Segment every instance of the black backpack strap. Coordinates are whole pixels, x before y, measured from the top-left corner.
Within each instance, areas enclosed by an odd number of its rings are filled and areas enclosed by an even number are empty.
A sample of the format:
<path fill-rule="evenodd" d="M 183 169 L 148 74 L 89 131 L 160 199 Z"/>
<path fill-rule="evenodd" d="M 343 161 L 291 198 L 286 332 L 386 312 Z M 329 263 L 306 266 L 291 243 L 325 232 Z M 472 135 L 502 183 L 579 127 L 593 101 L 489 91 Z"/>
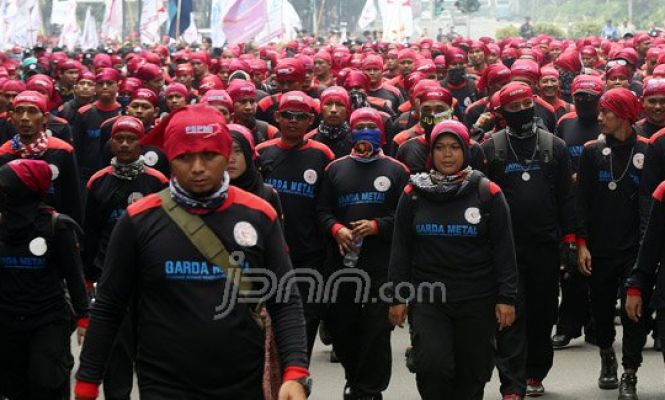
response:
<path fill-rule="evenodd" d="M 490 185 L 491 181 L 487 178 L 485 176 L 482 172 L 474 170 L 469 180 L 473 184 L 478 185 L 479 198 L 481 202 L 481 210 L 482 214 L 489 214 L 489 204 L 491 200 L 492 195 L 490 189 Z"/>
<path fill-rule="evenodd" d="M 553 147 L 554 135 L 548 132 L 545 132 L 541 130 L 538 136 L 538 145 L 540 154 L 540 158 L 543 163 L 547 164 L 551 163 L 554 159 L 553 151 Z"/>
<path fill-rule="evenodd" d="M 500 131 L 495 133 L 492 137 L 494 143 L 495 151 L 494 159 L 502 163 L 506 161 L 507 157 L 507 149 L 508 145 L 507 140 L 507 133 L 504 129 Z"/>

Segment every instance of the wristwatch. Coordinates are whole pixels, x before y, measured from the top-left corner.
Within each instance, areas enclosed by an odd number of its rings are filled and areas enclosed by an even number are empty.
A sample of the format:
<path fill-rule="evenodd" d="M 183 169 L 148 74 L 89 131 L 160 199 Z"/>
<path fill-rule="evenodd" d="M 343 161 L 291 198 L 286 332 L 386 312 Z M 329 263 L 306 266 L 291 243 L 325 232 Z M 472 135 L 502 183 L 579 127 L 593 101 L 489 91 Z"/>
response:
<path fill-rule="evenodd" d="M 295 381 L 302 385 L 305 390 L 306 396 L 309 397 L 311 393 L 312 389 L 313 379 L 309 376 L 305 377 L 304 377 L 297 380 Z"/>

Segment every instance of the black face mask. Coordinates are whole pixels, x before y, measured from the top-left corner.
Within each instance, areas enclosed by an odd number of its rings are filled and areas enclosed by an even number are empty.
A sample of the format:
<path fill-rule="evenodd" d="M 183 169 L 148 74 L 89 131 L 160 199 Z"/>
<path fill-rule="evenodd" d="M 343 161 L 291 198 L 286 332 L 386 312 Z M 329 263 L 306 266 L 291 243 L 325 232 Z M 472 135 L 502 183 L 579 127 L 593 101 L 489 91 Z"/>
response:
<path fill-rule="evenodd" d="M 533 121 L 535 113 L 535 107 L 531 107 L 529 108 L 514 112 L 510 112 L 503 110 L 502 113 L 507 125 L 511 130 L 514 133 L 519 136 L 522 133 L 527 133 L 531 131 L 533 126 Z"/>
<path fill-rule="evenodd" d="M 579 121 L 586 125 L 590 125 L 597 122 L 599 111 L 598 105 L 599 101 L 599 97 L 594 96 L 593 98 L 585 99 L 583 100 L 575 98 L 574 101 L 575 108 Z"/>
<path fill-rule="evenodd" d="M 507 58 L 502 60 L 503 63 L 506 67 L 511 68 L 511 67 L 515 61 L 515 59 L 513 58 Z"/>
<path fill-rule="evenodd" d="M 466 78 L 466 72 L 464 68 L 452 68 L 448 70 L 448 82 L 449 82 L 456 85 L 462 83 Z"/>

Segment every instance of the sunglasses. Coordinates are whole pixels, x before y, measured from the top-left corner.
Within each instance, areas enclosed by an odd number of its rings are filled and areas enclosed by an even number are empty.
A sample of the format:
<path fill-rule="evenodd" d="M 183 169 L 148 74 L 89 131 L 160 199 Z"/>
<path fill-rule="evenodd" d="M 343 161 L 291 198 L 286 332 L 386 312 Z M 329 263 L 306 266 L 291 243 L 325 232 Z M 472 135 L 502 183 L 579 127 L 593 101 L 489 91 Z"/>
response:
<path fill-rule="evenodd" d="M 281 111 L 279 116 L 283 119 L 288 120 L 295 120 L 301 122 L 307 120 L 310 116 L 310 114 L 305 112 L 282 111 Z"/>

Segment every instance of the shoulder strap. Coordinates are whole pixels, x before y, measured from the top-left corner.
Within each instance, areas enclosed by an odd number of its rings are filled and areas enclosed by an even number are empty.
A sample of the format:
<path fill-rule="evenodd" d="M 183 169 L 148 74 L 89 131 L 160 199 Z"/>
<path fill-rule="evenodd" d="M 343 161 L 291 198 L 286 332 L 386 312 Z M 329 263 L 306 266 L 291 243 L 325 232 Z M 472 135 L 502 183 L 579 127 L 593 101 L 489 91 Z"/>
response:
<path fill-rule="evenodd" d="M 507 133 L 504 129 L 494 134 L 492 138 L 494 142 L 495 152 L 495 159 L 503 163 L 506 159 L 507 147 Z"/>
<path fill-rule="evenodd" d="M 548 132 L 541 131 L 538 137 L 538 143 L 540 154 L 540 158 L 544 164 L 548 164 L 554 160 L 553 151 L 553 147 L 554 135 Z"/>
<path fill-rule="evenodd" d="M 169 189 L 167 188 L 158 193 L 161 200 L 161 207 L 171 219 L 181 230 L 187 237 L 197 250 L 210 262 L 222 268 L 223 271 L 228 279 L 232 279 L 234 284 L 238 287 L 241 295 L 245 292 L 251 290 L 251 283 L 241 281 L 242 271 L 238 266 L 232 266 L 229 261 L 230 255 L 218 237 L 205 223 L 199 216 L 188 212 L 181 207 L 172 199 Z"/>

